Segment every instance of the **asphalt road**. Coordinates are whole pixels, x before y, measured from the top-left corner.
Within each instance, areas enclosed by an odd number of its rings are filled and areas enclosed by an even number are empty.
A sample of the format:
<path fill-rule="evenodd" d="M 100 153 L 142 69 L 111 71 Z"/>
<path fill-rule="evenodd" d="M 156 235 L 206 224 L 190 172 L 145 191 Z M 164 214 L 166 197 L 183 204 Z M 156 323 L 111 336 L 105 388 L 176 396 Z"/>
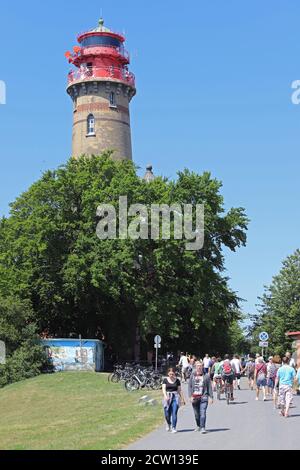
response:
<path fill-rule="evenodd" d="M 191 404 L 181 407 L 178 414 L 177 434 L 172 434 L 165 431 L 165 424 L 162 420 L 162 426 L 130 446 L 127 450 L 186 450 L 217 449 L 244 450 L 253 449 L 257 450 L 278 449 L 300 449 L 300 396 L 294 396 L 293 406 L 290 410 L 290 418 L 284 418 L 279 415 L 278 410 L 274 410 L 271 398 L 264 402 L 261 395 L 259 401 L 255 401 L 255 391 L 249 390 L 246 379 L 242 379 L 241 390 L 236 390 L 234 394 L 236 400 L 228 406 L 224 398 L 219 401 L 215 399 L 213 404 L 208 406 L 206 428 L 208 434 L 202 434 L 194 431 L 196 425 Z M 186 385 L 183 385 L 186 399 L 187 398 Z"/>

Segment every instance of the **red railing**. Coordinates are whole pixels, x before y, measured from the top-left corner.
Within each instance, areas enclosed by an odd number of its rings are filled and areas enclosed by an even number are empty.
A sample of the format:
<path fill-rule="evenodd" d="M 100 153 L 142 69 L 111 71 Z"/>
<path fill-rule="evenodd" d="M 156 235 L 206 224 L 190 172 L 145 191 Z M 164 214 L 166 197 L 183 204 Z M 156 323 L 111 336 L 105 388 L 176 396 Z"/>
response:
<path fill-rule="evenodd" d="M 91 80 L 97 78 L 110 78 L 120 80 L 127 83 L 133 87 L 135 87 L 135 78 L 134 74 L 122 68 L 112 66 L 108 67 L 104 67 L 82 68 L 77 70 L 71 71 L 68 75 L 68 86 L 74 82 L 84 80 Z"/>

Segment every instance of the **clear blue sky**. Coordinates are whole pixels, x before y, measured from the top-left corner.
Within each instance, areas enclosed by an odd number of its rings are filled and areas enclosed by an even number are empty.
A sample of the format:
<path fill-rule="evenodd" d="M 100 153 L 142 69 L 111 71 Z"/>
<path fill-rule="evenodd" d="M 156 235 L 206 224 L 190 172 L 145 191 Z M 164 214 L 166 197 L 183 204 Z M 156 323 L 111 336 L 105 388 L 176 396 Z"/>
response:
<path fill-rule="evenodd" d="M 0 78 L 7 84 L 7 104 L 0 106 L 0 152 L 1 160 L 0 215 L 8 215 L 8 204 L 49 168 L 55 168 L 70 156 L 72 115 L 71 100 L 65 92 L 66 77 L 69 67 L 63 54 L 75 44 L 77 33 L 95 27 L 102 10 L 106 25 L 114 30 L 126 32 L 127 45 L 132 57 L 131 69 L 137 77 L 137 95 L 132 102 L 131 113 L 134 160 L 143 169 L 149 161 L 153 164 L 155 173 L 174 178 L 177 170 L 187 167 L 196 171 L 210 170 L 215 177 L 222 180 L 226 207 L 244 206 L 251 221 L 247 248 L 226 256 L 231 285 L 248 302 L 243 305 L 246 312 L 254 312 L 258 296 L 279 270 L 283 259 L 299 247 L 300 220 L 299 213 L 300 187 L 299 183 L 300 107 L 291 103 L 291 82 L 300 78 L 299 29 L 300 3 L 296 0 L 253 0 L 249 3 L 238 0 L 193 1 L 183 2 L 172 0 L 146 2 L 111 0 L 85 2 L 77 0 L 44 2 L 31 0 L 10 2 L 2 0 L 0 10 L 1 50 Z"/>

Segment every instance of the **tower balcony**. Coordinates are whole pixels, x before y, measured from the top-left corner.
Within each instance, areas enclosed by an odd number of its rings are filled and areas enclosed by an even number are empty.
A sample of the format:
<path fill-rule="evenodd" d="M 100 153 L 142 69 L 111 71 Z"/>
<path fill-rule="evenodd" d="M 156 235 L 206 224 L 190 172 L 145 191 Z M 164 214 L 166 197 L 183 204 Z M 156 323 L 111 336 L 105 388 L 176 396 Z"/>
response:
<path fill-rule="evenodd" d="M 133 73 L 123 68 L 114 66 L 109 66 L 107 67 L 103 66 L 101 67 L 81 68 L 77 70 L 72 70 L 68 75 L 68 86 L 74 83 L 82 81 L 98 79 L 110 79 L 123 82 L 135 88 L 135 77 Z"/>

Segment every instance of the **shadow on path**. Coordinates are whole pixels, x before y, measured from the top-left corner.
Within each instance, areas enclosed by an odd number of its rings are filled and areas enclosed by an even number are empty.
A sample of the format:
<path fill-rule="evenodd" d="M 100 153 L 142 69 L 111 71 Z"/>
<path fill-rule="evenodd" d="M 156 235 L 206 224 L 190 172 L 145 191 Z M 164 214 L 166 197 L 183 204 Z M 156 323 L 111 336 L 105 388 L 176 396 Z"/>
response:
<path fill-rule="evenodd" d="M 218 432 L 224 431 L 228 431 L 231 429 L 229 428 L 220 428 L 216 429 L 206 429 L 207 433 Z M 192 432 L 196 434 L 198 433 L 196 432 L 195 432 L 194 428 L 192 429 L 185 429 L 179 430 L 178 429 L 177 434 L 181 433 Z"/>
<path fill-rule="evenodd" d="M 207 433 L 218 432 L 224 431 L 228 431 L 231 429 L 229 428 L 220 428 L 216 429 L 207 429 Z"/>
<path fill-rule="evenodd" d="M 231 402 L 230 405 L 234 405 L 245 404 L 249 403 L 247 401 L 239 402 L 233 401 L 235 402 Z"/>

